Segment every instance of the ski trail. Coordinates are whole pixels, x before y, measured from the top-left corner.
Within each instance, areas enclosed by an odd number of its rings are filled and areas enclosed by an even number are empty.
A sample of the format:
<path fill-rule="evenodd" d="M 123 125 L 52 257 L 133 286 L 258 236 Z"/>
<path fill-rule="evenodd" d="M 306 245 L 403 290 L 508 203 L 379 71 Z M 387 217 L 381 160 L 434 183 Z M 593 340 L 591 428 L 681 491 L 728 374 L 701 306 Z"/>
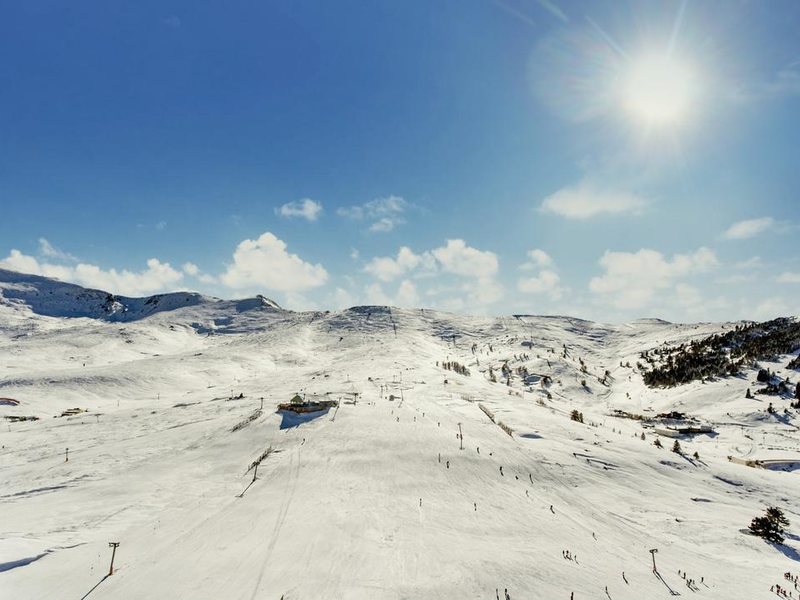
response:
<path fill-rule="evenodd" d="M 269 561 L 287 516 L 298 483 L 300 466 L 299 457 L 299 450 L 296 448 L 291 451 L 289 458 L 290 462 L 284 494 L 281 503 L 262 564 L 256 583 L 251 596 L 251 600 L 255 600 L 257 596 Z"/>

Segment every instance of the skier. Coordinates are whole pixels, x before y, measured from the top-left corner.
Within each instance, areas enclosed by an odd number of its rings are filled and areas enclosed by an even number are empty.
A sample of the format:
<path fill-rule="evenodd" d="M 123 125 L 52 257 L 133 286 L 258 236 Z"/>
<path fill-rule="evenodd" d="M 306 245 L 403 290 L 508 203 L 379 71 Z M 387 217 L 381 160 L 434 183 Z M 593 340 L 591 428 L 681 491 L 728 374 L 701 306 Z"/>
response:
<path fill-rule="evenodd" d="M 501 465 L 499 468 L 501 476 L 503 476 L 503 468 Z"/>

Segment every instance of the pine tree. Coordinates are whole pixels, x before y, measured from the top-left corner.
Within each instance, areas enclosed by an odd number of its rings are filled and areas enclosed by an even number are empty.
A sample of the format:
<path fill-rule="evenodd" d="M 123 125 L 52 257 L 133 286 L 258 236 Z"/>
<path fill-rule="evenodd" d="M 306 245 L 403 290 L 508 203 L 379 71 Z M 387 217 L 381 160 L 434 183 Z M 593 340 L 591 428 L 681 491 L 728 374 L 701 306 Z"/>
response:
<path fill-rule="evenodd" d="M 751 533 L 773 543 L 782 544 L 784 540 L 783 534 L 789 522 L 780 508 L 774 507 L 768 507 L 763 516 L 753 518 L 749 526 Z"/>
<path fill-rule="evenodd" d="M 781 509 L 777 507 L 768 507 L 766 510 L 766 515 L 768 519 L 783 529 L 789 525 L 789 521 Z"/>
<path fill-rule="evenodd" d="M 673 444 L 672 451 L 679 454 L 682 454 L 682 450 L 679 441 L 676 439 Z"/>
<path fill-rule="evenodd" d="M 750 388 L 747 388 L 746 394 L 746 398 L 748 399 L 752 399 L 752 396 Z"/>
<path fill-rule="evenodd" d="M 654 445 L 659 448 L 662 448 L 662 445 L 659 438 L 656 438 L 655 442 L 654 440 Z"/>

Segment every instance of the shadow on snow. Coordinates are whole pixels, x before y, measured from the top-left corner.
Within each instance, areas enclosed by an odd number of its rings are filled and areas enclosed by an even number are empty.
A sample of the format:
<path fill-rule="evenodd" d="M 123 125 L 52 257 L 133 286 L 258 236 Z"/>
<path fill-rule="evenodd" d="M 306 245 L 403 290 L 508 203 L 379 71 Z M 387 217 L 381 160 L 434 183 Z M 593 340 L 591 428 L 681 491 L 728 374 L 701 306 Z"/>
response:
<path fill-rule="evenodd" d="M 281 415 L 282 419 L 280 425 L 281 430 L 297 427 L 303 424 L 325 415 L 329 412 L 329 408 L 324 408 L 326 409 L 308 413 L 296 413 L 289 411 L 278 411 Z"/>

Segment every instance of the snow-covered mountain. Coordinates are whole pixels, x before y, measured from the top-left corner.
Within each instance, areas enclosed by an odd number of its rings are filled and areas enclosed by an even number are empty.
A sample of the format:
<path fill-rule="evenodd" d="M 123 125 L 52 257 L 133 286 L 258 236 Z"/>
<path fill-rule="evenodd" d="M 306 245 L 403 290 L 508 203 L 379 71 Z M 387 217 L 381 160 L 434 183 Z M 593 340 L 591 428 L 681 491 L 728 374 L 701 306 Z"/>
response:
<path fill-rule="evenodd" d="M 173 311 L 182 308 L 220 304 L 219 309 L 239 312 L 260 308 L 281 309 L 277 303 L 262 296 L 233 303 L 191 292 L 181 292 L 160 294 L 142 298 L 137 298 L 115 295 L 104 291 L 84 288 L 80 286 L 44 277 L 0 269 L 0 303 L 10 306 L 21 306 L 39 315 L 58 317 L 84 317 L 117 321 L 135 321 L 163 311 Z"/>
<path fill-rule="evenodd" d="M 338 312 L 291 312 L 264 298 L 230 302 L 188 293 L 166 294 L 145 299 L 126 298 L 34 276 L 0 271 L 0 482 L 0 598 L 184 598 L 201 599 L 478 598 L 567 598 L 656 599 L 679 595 L 712 598 L 768 598 L 771 584 L 794 589 L 782 574 L 800 572 L 800 505 L 798 416 L 788 395 L 759 393 L 758 369 L 768 369 L 770 381 L 796 383 L 800 374 L 787 366 L 797 349 L 743 365 L 738 375 L 710 377 L 669 388 L 645 386 L 644 375 L 658 365 L 675 364 L 680 349 L 742 326 L 734 323 L 680 325 L 649 319 L 615 326 L 564 317 L 469 317 L 417 309 L 357 307 Z M 785 545 L 772 546 L 746 533 L 747 524 L 768 505 L 780 506 L 792 522 Z M 338 408 L 297 418 L 276 408 L 297 393 L 340 401 Z M 111 542 L 117 542 L 114 576 L 106 578 Z M 676 426 L 712 429 L 711 433 L 679 434 Z M 684 413 L 684 419 L 657 418 L 672 412 Z M 250 467 L 261 457 L 256 479 Z M 677 438 L 682 453 L 670 451 Z"/>

